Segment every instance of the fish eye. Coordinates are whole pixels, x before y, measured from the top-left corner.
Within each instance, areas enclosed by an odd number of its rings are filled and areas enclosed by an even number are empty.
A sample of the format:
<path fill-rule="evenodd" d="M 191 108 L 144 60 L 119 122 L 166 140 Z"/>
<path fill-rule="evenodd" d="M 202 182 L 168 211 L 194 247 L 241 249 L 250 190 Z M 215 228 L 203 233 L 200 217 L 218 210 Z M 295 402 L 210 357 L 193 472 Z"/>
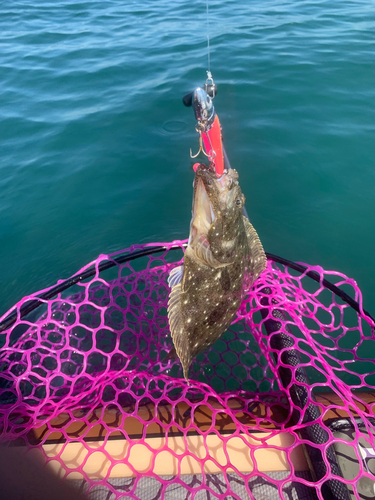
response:
<path fill-rule="evenodd" d="M 236 200 L 236 205 L 239 206 L 241 205 L 241 200 L 239 199 Z"/>

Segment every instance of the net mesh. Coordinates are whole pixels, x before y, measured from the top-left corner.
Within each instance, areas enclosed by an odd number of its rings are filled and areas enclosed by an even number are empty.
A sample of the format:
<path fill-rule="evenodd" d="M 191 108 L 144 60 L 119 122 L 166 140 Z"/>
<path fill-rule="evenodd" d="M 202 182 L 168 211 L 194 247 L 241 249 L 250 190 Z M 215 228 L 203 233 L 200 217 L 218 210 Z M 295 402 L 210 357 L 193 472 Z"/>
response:
<path fill-rule="evenodd" d="M 156 254 L 138 256 L 153 245 L 136 245 L 125 251 L 99 257 L 75 274 L 80 280 L 62 292 L 50 288 L 24 298 L 1 319 L 6 326 L 0 334 L 0 431 L 2 440 L 24 449 L 27 455 L 39 454 L 47 465 L 61 477 L 71 480 L 92 499 L 215 499 L 370 498 L 374 496 L 374 410 L 375 406 L 374 323 L 363 311 L 361 293 L 355 282 L 342 274 L 311 265 L 303 275 L 269 259 L 266 268 L 244 301 L 230 328 L 213 346 L 194 360 L 190 372 L 190 385 L 183 379 L 180 361 L 166 358 L 172 344 L 167 318 L 168 273 L 181 262 L 185 242 L 175 241 Z M 323 284 L 325 278 L 359 302 L 360 312 L 356 311 Z M 121 256 L 132 259 L 121 264 L 115 261 Z M 306 275 L 309 270 L 314 272 L 318 283 Z M 40 306 L 32 308 L 38 298 Z"/>

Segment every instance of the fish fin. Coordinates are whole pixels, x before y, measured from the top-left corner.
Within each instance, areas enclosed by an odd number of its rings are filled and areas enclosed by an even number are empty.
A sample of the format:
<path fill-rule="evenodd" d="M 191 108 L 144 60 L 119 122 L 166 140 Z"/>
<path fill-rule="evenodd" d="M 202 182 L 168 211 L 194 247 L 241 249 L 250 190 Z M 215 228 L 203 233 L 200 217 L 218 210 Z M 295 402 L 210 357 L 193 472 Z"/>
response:
<path fill-rule="evenodd" d="M 180 283 L 181 283 L 183 275 L 183 265 L 182 265 L 173 269 L 170 273 L 167 281 L 170 288 L 172 288 L 176 285 Z"/>
<path fill-rule="evenodd" d="M 194 250 L 196 257 L 205 265 L 212 268 L 218 268 L 226 266 L 232 262 L 221 263 L 215 258 L 208 242 L 206 239 L 199 239 L 196 244 Z"/>
<path fill-rule="evenodd" d="M 184 329 L 182 318 L 180 298 L 181 296 L 181 284 L 179 283 L 173 287 L 169 297 L 168 306 L 168 316 L 171 334 L 176 352 L 181 362 L 185 379 L 188 381 L 188 373 L 191 362 L 190 349 L 188 339 Z"/>
<path fill-rule="evenodd" d="M 251 255 L 252 269 L 253 272 L 252 285 L 265 268 L 267 263 L 267 259 L 262 245 L 256 231 L 252 225 L 247 218 L 243 216 L 244 223 Z"/>
<path fill-rule="evenodd" d="M 178 358 L 176 351 L 174 346 L 172 346 L 171 350 L 170 350 L 162 361 L 162 364 L 166 364 L 167 362 L 171 360 L 176 360 L 174 359 Z"/>

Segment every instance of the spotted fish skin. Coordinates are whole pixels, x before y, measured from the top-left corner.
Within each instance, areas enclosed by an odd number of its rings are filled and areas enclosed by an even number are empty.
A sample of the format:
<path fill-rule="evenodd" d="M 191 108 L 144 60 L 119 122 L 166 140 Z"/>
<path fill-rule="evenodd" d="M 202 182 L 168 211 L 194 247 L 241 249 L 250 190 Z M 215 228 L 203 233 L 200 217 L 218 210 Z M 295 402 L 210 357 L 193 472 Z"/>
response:
<path fill-rule="evenodd" d="M 254 228 L 242 214 L 242 209 L 245 199 L 238 182 L 238 174 L 233 168 L 218 178 L 213 170 L 202 164 L 197 168 L 194 183 L 193 206 L 189 242 L 184 255 L 183 266 L 172 270 L 169 279 L 171 290 L 168 306 L 168 315 L 171 333 L 176 352 L 182 364 L 184 376 L 188 381 L 189 368 L 194 357 L 212 345 L 226 330 L 231 323 L 247 292 L 266 266 L 266 258 L 262 245 Z"/>

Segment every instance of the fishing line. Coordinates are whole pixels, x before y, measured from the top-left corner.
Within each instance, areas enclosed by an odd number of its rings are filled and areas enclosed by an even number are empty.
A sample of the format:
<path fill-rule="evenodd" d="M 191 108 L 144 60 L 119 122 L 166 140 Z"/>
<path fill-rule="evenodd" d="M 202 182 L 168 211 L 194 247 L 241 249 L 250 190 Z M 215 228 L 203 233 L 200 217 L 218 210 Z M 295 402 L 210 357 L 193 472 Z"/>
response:
<path fill-rule="evenodd" d="M 210 47 L 209 24 L 209 0 L 206 0 L 206 25 L 207 47 L 208 69 L 206 72 L 207 76 L 206 82 L 204 86 L 204 88 L 209 95 L 213 98 L 214 98 L 217 92 L 217 88 L 214 82 L 210 68 Z"/>
<path fill-rule="evenodd" d="M 209 29 L 209 4 L 208 0 L 206 0 L 206 21 L 207 41 L 207 47 L 208 65 L 208 69 L 207 74 L 211 74 L 210 67 L 210 48 Z"/>

